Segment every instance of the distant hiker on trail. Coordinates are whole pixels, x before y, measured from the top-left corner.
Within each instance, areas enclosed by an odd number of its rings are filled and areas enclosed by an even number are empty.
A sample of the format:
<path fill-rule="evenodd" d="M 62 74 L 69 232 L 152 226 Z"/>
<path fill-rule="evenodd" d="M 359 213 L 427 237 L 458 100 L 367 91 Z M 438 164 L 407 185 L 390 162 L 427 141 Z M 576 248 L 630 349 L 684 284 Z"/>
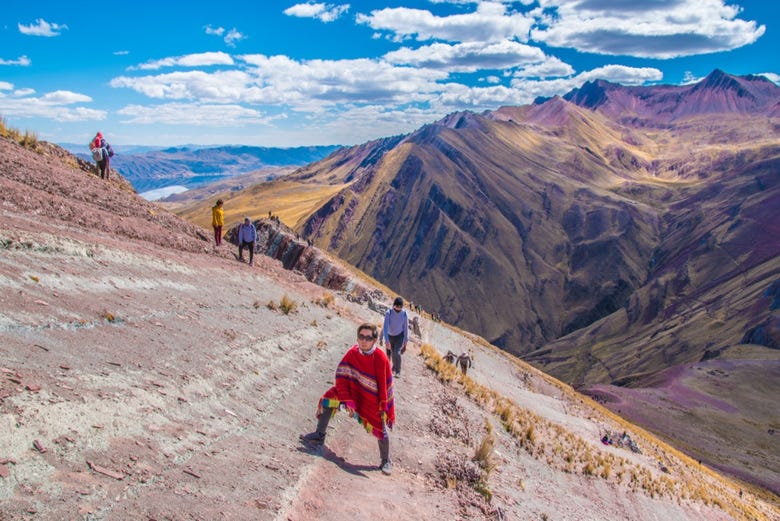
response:
<path fill-rule="evenodd" d="M 419 322 L 419 316 L 415 316 L 411 319 L 410 324 L 412 332 L 412 333 L 418 337 L 421 337 L 422 335 Z"/>
<path fill-rule="evenodd" d="M 408 316 L 406 310 L 403 309 L 403 300 L 400 296 L 395 298 L 392 308 L 387 311 L 385 315 L 383 327 L 383 332 L 385 347 L 391 350 L 393 373 L 396 378 L 400 377 L 402 364 L 402 355 L 406 349 L 409 337 L 408 322 Z"/>
<path fill-rule="evenodd" d="M 392 378 L 390 364 L 384 352 L 377 345 L 378 333 L 376 325 L 365 323 L 357 328 L 357 343 L 348 350 L 337 367 L 334 386 L 324 393 L 318 404 L 316 415 L 318 419 L 316 431 L 298 436 L 302 442 L 314 449 L 319 449 L 324 444 L 330 419 L 339 410 L 344 410 L 349 415 L 356 418 L 363 427 L 377 438 L 381 460 L 379 468 L 385 475 L 392 474 L 392 465 L 389 455 L 390 442 L 388 429 L 392 429 L 395 422 L 395 415 Z"/>
<path fill-rule="evenodd" d="M 462 374 L 466 375 L 468 370 L 472 365 L 472 358 L 470 354 L 464 351 L 457 359 L 458 364 L 461 368 Z"/>
<path fill-rule="evenodd" d="M 106 141 L 101 132 L 97 132 L 96 135 L 90 143 L 89 147 L 94 160 L 96 161 L 98 173 L 102 179 L 109 180 L 110 163 L 110 159 L 114 154 L 113 150 L 108 142 Z"/>
<path fill-rule="evenodd" d="M 253 260 L 255 245 L 257 238 L 257 234 L 256 229 L 249 217 L 245 217 L 244 222 L 239 228 L 238 235 L 239 250 L 238 251 L 238 257 L 241 262 L 244 262 L 243 253 L 243 249 L 248 246 L 249 250 L 249 265 L 253 267 Z"/>
<path fill-rule="evenodd" d="M 212 224 L 214 232 L 215 243 L 217 247 L 221 246 L 222 236 L 222 230 L 224 223 L 224 213 L 223 204 L 224 204 L 222 199 L 217 199 L 215 206 L 212 207 Z"/>

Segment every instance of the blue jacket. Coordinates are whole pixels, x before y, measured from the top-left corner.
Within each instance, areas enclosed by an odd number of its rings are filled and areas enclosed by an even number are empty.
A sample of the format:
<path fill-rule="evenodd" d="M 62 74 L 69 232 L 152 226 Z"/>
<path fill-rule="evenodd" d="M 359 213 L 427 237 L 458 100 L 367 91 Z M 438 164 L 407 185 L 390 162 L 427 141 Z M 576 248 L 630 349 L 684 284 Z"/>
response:
<path fill-rule="evenodd" d="M 255 226 L 250 222 L 249 224 L 243 223 L 241 225 L 238 232 L 238 239 L 240 245 L 243 242 L 255 242 L 257 238 L 257 234 Z"/>
<path fill-rule="evenodd" d="M 403 343 L 406 344 L 409 338 L 408 331 L 408 316 L 405 308 L 398 312 L 391 308 L 386 312 L 383 327 L 383 338 L 385 343 L 389 342 L 389 335 L 395 336 L 403 334 Z"/>

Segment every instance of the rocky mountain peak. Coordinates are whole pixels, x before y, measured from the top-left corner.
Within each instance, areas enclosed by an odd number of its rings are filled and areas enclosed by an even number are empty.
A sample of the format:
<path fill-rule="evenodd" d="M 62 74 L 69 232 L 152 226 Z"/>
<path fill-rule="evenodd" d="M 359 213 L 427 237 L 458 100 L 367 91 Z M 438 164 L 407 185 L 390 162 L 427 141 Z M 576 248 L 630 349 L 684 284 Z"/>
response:
<path fill-rule="evenodd" d="M 594 110 L 608 101 L 609 97 L 609 91 L 616 85 L 604 80 L 595 80 L 593 81 L 586 81 L 580 88 L 576 88 L 563 96 L 564 99 L 580 106 Z"/>
<path fill-rule="evenodd" d="M 677 86 L 668 85 L 648 86 L 623 86 L 600 80 L 588 82 L 566 94 L 564 98 L 580 106 L 593 110 L 597 110 L 613 117 L 630 118 L 639 117 L 651 124 L 660 124 L 673 120 L 702 114 L 729 113 L 768 115 L 772 112 L 780 95 L 780 87 L 762 77 L 752 76 L 734 76 L 717 69 L 696 84 Z"/>

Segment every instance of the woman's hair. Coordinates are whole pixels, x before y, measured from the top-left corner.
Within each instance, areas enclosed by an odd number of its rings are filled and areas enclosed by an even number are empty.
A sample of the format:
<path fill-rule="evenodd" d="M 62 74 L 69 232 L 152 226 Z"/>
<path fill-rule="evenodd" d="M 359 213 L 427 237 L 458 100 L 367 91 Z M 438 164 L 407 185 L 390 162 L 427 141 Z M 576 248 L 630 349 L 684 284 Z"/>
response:
<path fill-rule="evenodd" d="M 378 338 L 378 333 L 377 326 L 372 324 L 366 323 L 364 323 L 359 326 L 357 330 L 357 331 L 358 336 L 362 330 L 366 329 L 370 330 L 374 339 Z"/>
<path fill-rule="evenodd" d="M 216 202 L 217 205 L 223 204 L 223 200 L 222 199 L 218 199 Z"/>

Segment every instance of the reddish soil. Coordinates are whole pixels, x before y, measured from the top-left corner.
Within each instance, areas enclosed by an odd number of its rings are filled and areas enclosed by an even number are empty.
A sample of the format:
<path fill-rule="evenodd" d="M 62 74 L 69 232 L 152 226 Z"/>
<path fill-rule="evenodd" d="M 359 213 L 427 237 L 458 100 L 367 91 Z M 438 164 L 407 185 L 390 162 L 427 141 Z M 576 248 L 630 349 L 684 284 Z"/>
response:
<path fill-rule="evenodd" d="M 230 244 L 215 251 L 204 231 L 137 197 L 120 179 L 101 181 L 54 148 L 36 154 L 0 139 L 0 349 L 0 519 L 178 520 L 195 519 L 309 520 L 378 519 L 586 519 L 709 520 L 777 518 L 778 510 L 750 492 L 739 498 L 737 486 L 714 474 L 694 469 L 662 444 L 537 371 L 463 333 L 422 318 L 422 332 L 405 355 L 404 376 L 396 382 L 397 418 L 390 445 L 395 470 L 390 477 L 379 472 L 377 443 L 353 421 L 337 415 L 322 456 L 302 448 L 297 435 L 314 429 L 314 410 L 320 394 L 332 384 L 335 367 L 363 321 L 381 323 L 381 315 L 337 292 L 329 306 L 321 305 L 324 290 L 265 257 L 257 257 L 255 268 L 235 261 Z M 464 394 L 467 383 L 495 390 L 537 421 L 532 446 L 503 429 L 498 413 Z M 475 362 L 468 379 L 443 384 L 422 360 L 424 343 L 439 352 L 473 350 Z M 566 466 L 566 457 L 588 453 L 623 462 L 606 478 L 588 474 L 579 463 Z M 641 454 L 599 443 L 602 430 L 628 429 L 642 446 Z M 484 474 L 472 460 L 489 427 L 493 430 L 492 471 Z M 687 482 L 712 490 L 717 504 L 677 493 Z M 659 494 L 637 483 L 660 483 L 663 478 L 677 485 Z M 278 308 L 285 295 L 297 305 L 288 315 Z M 562 440 L 571 440 L 559 454 Z"/>

